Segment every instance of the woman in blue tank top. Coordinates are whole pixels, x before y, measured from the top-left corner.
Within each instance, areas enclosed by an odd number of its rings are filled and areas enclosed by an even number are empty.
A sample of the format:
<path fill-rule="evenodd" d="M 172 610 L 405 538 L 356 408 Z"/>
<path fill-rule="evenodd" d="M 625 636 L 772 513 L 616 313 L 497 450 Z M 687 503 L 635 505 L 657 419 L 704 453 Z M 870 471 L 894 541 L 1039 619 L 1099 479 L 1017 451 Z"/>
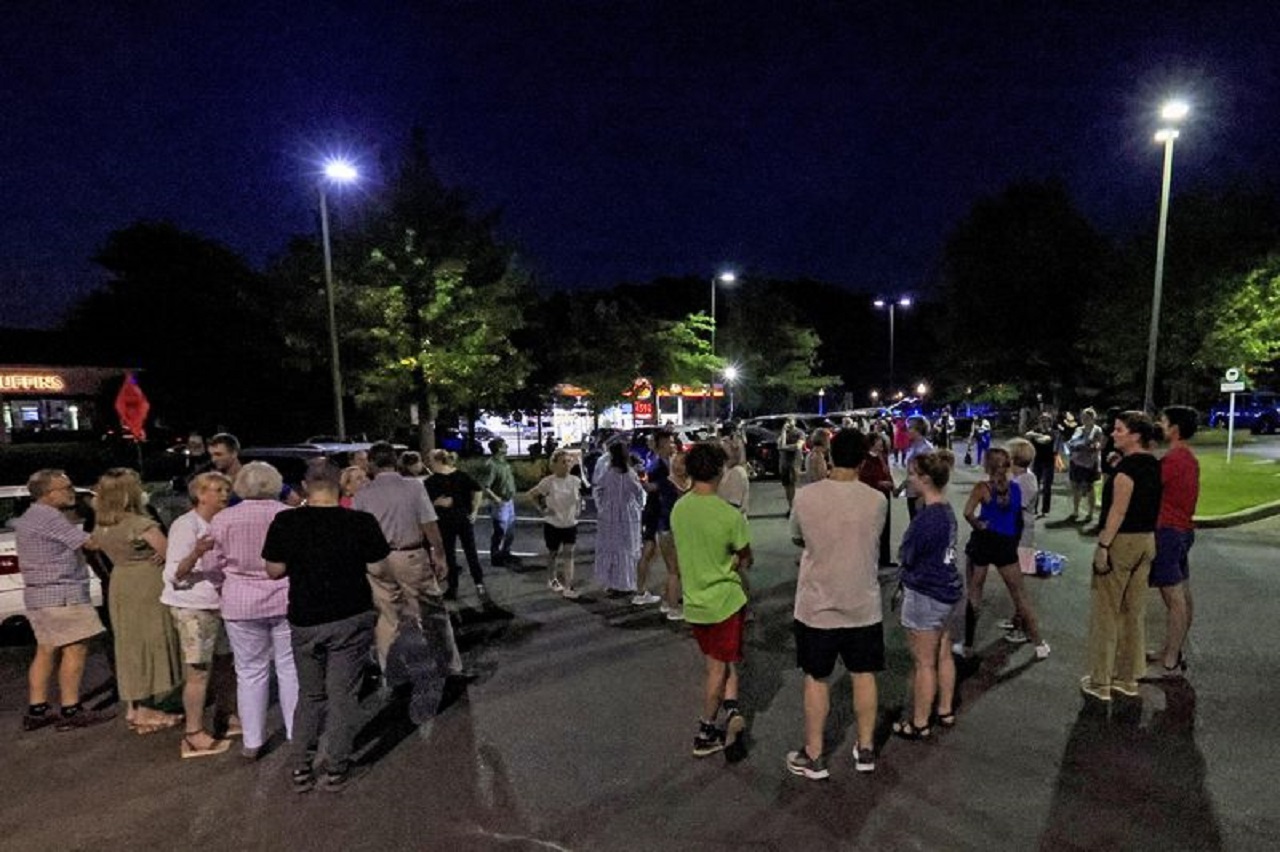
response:
<path fill-rule="evenodd" d="M 970 494 L 964 510 L 964 518 L 973 529 L 965 552 L 968 557 L 968 601 L 963 652 L 966 657 L 971 654 L 987 571 L 990 566 L 995 566 L 1010 593 L 1015 609 L 1014 621 L 1007 623 L 1006 641 L 1016 644 L 1031 642 L 1035 644 L 1035 655 L 1038 660 L 1049 657 L 1050 647 L 1040 636 L 1037 619 L 1024 586 L 1017 551 L 1023 523 L 1020 486 L 1010 478 L 1011 459 L 1006 448 L 994 448 L 988 452 L 983 464 L 988 478 L 976 484 Z"/>

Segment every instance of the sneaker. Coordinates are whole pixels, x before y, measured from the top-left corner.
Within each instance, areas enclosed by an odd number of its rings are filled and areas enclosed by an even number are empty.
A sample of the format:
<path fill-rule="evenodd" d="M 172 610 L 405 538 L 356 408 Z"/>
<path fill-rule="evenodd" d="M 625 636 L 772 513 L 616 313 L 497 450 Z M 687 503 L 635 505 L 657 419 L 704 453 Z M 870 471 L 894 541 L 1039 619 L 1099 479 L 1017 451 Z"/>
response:
<path fill-rule="evenodd" d="M 1029 640 L 1023 631 L 1014 629 L 1016 630 L 1010 630 L 1004 634 L 1004 641 L 1014 644 L 1026 644 Z"/>
<path fill-rule="evenodd" d="M 746 728 L 746 723 L 745 718 L 737 708 L 731 710 L 727 713 L 724 731 L 724 738 L 725 748 L 730 748 L 736 744 Z"/>
<path fill-rule="evenodd" d="M 56 713 L 50 710 L 36 716 L 25 712 L 22 721 L 22 731 L 34 731 L 58 723 L 61 717 Z"/>
<path fill-rule="evenodd" d="M 792 774 L 814 780 L 821 780 L 829 778 L 829 772 L 824 757 L 811 758 L 803 747 L 797 750 L 788 752 L 786 759 L 786 767 Z"/>
<path fill-rule="evenodd" d="M 1050 646 L 1047 642 L 1041 641 L 1035 648 L 1035 658 L 1038 660 L 1042 660 L 1047 659 L 1051 652 Z"/>
<path fill-rule="evenodd" d="M 312 767 L 309 765 L 292 770 L 291 775 L 292 789 L 297 793 L 304 793 L 310 791 L 316 786 L 316 778 Z"/>
<path fill-rule="evenodd" d="M 1113 681 L 1110 689 L 1114 692 L 1127 697 L 1136 698 L 1140 696 L 1138 685 L 1136 682 Z"/>
<path fill-rule="evenodd" d="M 249 762 L 257 761 L 262 751 L 262 747 L 246 747 L 241 748 L 240 757 Z"/>
<path fill-rule="evenodd" d="M 855 769 L 859 772 L 874 772 L 876 764 L 876 752 L 874 746 L 861 746 L 855 742 L 852 752 L 855 763 Z"/>
<path fill-rule="evenodd" d="M 1111 686 L 1097 686 L 1093 684 L 1091 676 L 1087 675 L 1081 678 L 1080 682 L 1080 686 L 1082 693 L 1089 697 L 1105 702 L 1111 701 Z"/>
<path fill-rule="evenodd" d="M 107 722 L 115 718 L 115 710 L 109 711 L 83 709 L 69 716 L 62 716 L 57 719 L 56 730 L 62 732 L 93 726 Z"/>
<path fill-rule="evenodd" d="M 669 608 L 665 615 L 668 621 L 684 621 L 685 617 L 682 607 L 676 606 L 678 607 Z"/>
<path fill-rule="evenodd" d="M 554 593 L 563 594 L 565 587 L 558 578 L 553 578 L 548 581 L 548 589 Z"/>
<path fill-rule="evenodd" d="M 347 771 L 338 772 L 328 771 L 320 784 L 321 789 L 326 792 L 336 793 L 345 789 L 350 778 L 350 773 Z"/>
<path fill-rule="evenodd" d="M 722 732 L 712 724 L 706 723 L 700 723 L 699 734 L 695 737 L 693 747 L 693 756 L 701 758 L 714 754 L 723 750 L 725 746 L 724 738 Z"/>
<path fill-rule="evenodd" d="M 997 627 L 1002 630 L 1006 631 L 1011 631 L 1015 630 L 1017 626 L 1012 619 L 1006 619 L 998 622 Z"/>
<path fill-rule="evenodd" d="M 637 606 L 645 606 L 657 603 L 662 599 L 658 595 L 645 591 L 634 596 L 631 600 L 631 604 Z"/>
<path fill-rule="evenodd" d="M 670 612 L 671 608 L 669 604 L 664 600 L 659 599 L 661 600 L 659 608 L 660 614 L 666 614 Z"/>
<path fill-rule="evenodd" d="M 577 590 L 571 587 L 565 587 L 562 592 L 562 596 L 566 599 L 575 600 L 581 598 L 581 593 Z"/>

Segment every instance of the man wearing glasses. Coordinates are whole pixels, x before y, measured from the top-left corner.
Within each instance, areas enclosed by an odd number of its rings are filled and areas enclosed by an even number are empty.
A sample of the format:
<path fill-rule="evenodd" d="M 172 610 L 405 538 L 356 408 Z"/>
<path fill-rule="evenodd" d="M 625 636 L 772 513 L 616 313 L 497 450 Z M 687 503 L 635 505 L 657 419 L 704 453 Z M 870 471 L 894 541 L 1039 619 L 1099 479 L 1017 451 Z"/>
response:
<path fill-rule="evenodd" d="M 80 687 L 88 653 L 88 640 L 105 630 L 90 600 L 90 575 L 81 550 L 97 548 L 90 535 L 63 514 L 75 506 L 76 496 L 71 481 L 62 470 L 46 469 L 35 472 L 27 482 L 33 502 L 29 509 L 13 522 L 19 563 L 24 582 L 24 604 L 37 641 L 37 649 L 29 671 L 29 707 L 23 719 L 23 730 L 32 731 L 54 724 L 59 731 L 91 726 L 109 720 L 115 713 L 86 709 L 80 703 Z M 56 668 L 60 695 L 60 713 L 53 713 L 48 702 L 49 682 Z"/>

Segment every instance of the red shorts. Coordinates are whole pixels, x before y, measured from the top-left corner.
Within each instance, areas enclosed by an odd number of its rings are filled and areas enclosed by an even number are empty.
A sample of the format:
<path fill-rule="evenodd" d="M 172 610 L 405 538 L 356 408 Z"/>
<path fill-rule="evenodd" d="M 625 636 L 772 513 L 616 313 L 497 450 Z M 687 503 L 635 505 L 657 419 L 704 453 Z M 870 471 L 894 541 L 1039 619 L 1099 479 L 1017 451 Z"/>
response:
<path fill-rule="evenodd" d="M 745 624 L 744 610 L 741 609 L 724 621 L 713 624 L 691 624 L 692 631 L 702 653 L 706 656 L 721 662 L 734 663 L 743 661 L 742 653 Z"/>

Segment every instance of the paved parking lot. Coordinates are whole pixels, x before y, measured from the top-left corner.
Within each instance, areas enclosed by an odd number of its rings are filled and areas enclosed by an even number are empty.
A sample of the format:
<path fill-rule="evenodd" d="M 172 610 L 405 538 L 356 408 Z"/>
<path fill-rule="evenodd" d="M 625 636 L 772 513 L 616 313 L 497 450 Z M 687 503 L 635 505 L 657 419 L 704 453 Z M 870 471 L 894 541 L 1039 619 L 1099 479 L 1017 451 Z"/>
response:
<path fill-rule="evenodd" d="M 494 618 L 465 610 L 464 651 L 483 676 L 421 729 L 408 723 L 402 707 L 368 697 L 359 778 L 341 795 L 291 793 L 280 749 L 249 765 L 231 753 L 211 760 L 180 761 L 176 732 L 139 738 L 119 723 L 71 733 L 18 733 L 28 648 L 0 648 L 0 763 L 5 777 L 0 829 L 12 849 L 293 848 L 664 850 L 769 849 L 1271 849 L 1280 835 L 1273 742 L 1275 609 L 1280 519 L 1200 534 L 1194 555 L 1197 613 L 1188 682 L 1143 687 L 1141 701 L 1115 705 L 1109 715 L 1092 713 L 1078 695 L 1087 616 L 1087 540 L 1072 530 L 1043 531 L 1039 544 L 1073 559 L 1063 577 L 1032 583 L 1053 655 L 1041 664 L 998 640 L 994 622 L 1010 613 L 1006 594 L 989 583 L 979 668 L 962 684 L 958 727 L 930 743 L 887 740 L 887 723 L 903 700 L 908 657 L 899 627 L 887 621 L 890 671 L 881 678 L 883 751 L 875 775 L 855 775 L 848 753 L 851 710 L 846 690 L 835 690 L 827 743 L 836 751 L 830 782 L 810 782 L 787 774 L 782 758 L 801 738 L 801 693 L 789 632 L 795 565 L 777 484 L 762 483 L 753 497 L 757 566 L 753 582 L 757 619 L 750 629 L 743 699 L 751 727 L 744 761 L 689 757 L 700 686 L 701 661 L 685 627 L 593 594 L 574 604 L 549 595 L 537 568 L 494 571 L 488 587 L 505 612 Z M 105 657 L 94 656 L 90 682 L 106 685 Z M 538 529 L 523 527 L 518 548 L 532 550 Z M 1160 631 L 1162 609 L 1153 597 L 1148 626 Z M 893 517 L 896 536 L 906 518 L 900 501 Z M 967 491 L 962 475 L 952 499 Z"/>

